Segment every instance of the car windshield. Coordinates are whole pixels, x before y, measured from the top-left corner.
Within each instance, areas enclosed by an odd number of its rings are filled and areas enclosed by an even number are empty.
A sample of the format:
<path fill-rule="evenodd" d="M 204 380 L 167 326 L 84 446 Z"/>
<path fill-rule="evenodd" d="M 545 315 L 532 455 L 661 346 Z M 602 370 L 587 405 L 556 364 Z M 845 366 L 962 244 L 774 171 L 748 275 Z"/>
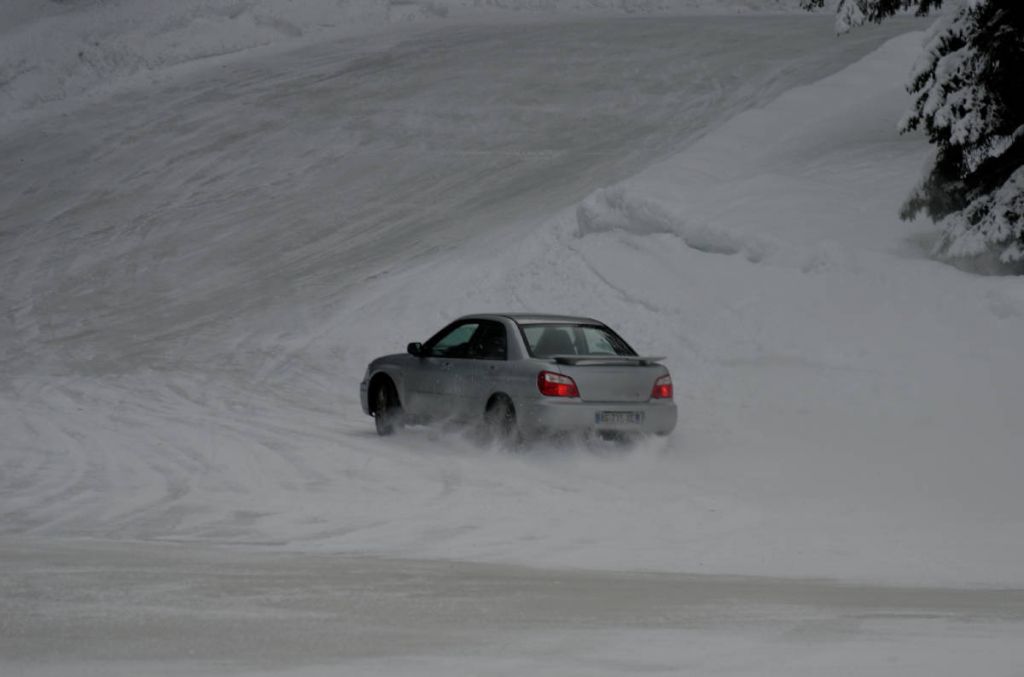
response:
<path fill-rule="evenodd" d="M 522 332 L 531 356 L 542 358 L 564 355 L 619 355 L 632 356 L 636 354 L 626 342 L 606 327 L 595 325 L 561 324 L 537 324 L 522 326 Z"/>

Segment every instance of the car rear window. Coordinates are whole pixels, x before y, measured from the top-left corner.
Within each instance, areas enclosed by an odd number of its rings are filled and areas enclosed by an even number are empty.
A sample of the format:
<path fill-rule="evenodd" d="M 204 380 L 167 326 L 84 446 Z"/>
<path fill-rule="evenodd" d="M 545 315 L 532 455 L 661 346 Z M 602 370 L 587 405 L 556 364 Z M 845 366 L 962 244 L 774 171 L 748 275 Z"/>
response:
<path fill-rule="evenodd" d="M 606 327 L 595 325 L 561 324 L 532 324 L 520 326 L 529 351 L 532 356 L 543 358 L 560 355 L 626 355 L 631 356 L 636 354 L 624 340 Z"/>

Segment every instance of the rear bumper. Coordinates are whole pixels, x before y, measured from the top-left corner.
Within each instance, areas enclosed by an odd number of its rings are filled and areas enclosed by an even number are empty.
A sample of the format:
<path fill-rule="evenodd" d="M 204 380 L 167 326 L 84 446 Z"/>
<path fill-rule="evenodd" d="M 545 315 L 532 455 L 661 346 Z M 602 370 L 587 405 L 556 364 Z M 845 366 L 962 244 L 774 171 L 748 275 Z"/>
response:
<path fill-rule="evenodd" d="M 611 432 L 667 435 L 675 428 L 677 421 L 677 407 L 673 401 L 653 400 L 646 402 L 585 402 L 575 399 L 545 398 L 517 404 L 517 420 L 522 431 L 528 434 L 541 434 L 551 432 Z M 637 412 L 642 414 L 643 420 L 639 423 L 597 423 L 597 416 L 603 412 Z"/>

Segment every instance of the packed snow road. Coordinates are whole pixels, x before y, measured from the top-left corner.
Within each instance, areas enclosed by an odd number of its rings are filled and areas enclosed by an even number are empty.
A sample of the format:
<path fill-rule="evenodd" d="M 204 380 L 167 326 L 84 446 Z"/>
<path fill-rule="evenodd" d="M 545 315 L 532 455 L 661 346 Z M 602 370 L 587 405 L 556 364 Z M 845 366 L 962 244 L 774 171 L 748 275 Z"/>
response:
<path fill-rule="evenodd" d="M 544 570 L 497 565 L 245 551 L 194 545 L 103 543 L 25 544 L 16 539 L 0 539 L 3 593 L 0 599 L 0 667 L 9 677 L 225 675 L 558 675 L 688 674 L 817 676 L 822 674 L 963 675 L 981 671 L 990 677 L 1020 675 L 1019 637 L 1024 633 L 1024 591 L 881 587 L 814 580 Z"/>

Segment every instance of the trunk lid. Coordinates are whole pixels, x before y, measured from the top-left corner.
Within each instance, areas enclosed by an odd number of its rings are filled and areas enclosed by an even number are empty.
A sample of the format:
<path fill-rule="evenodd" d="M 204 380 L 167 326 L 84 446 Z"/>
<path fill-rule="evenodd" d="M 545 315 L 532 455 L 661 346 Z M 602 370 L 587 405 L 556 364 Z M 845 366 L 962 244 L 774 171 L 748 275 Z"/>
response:
<path fill-rule="evenodd" d="M 654 363 L 657 358 L 606 358 L 602 357 L 584 358 L 574 356 L 570 359 L 555 358 L 558 372 L 570 377 L 576 382 L 581 400 L 589 402 L 613 402 L 630 403 L 645 402 L 649 400 L 656 379 L 669 372 L 664 366 Z"/>

